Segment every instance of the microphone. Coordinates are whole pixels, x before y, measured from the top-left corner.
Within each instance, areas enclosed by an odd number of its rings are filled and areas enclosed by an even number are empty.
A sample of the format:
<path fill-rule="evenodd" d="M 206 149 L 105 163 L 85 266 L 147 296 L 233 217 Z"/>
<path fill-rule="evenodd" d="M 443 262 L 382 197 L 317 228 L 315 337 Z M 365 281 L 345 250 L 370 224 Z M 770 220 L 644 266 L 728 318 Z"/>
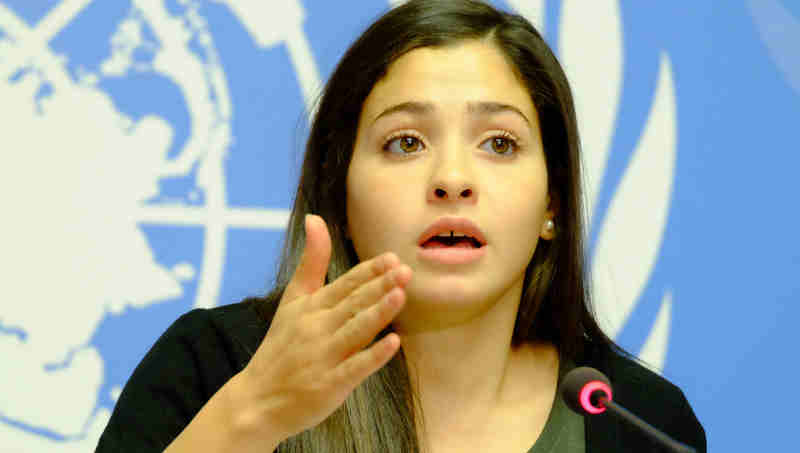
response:
<path fill-rule="evenodd" d="M 678 453 L 697 453 L 694 448 L 673 439 L 626 409 L 613 401 L 613 392 L 608 378 L 602 372 L 590 367 L 579 367 L 568 372 L 561 382 L 562 395 L 567 405 L 574 411 L 582 415 L 593 415 L 602 413 L 606 411 L 635 426 L 651 438 L 660 443 L 671 451 Z"/>

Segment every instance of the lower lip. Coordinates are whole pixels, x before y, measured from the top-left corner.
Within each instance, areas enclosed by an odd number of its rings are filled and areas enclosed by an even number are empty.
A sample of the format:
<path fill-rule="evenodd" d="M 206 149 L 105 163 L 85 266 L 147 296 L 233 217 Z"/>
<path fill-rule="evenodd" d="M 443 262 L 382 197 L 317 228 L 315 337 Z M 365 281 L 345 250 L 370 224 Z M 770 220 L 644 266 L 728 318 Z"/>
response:
<path fill-rule="evenodd" d="M 478 260 L 486 254 L 486 245 L 479 248 L 439 247 L 441 248 L 426 248 L 420 247 L 417 254 L 418 258 L 424 260 L 448 265 L 467 264 Z"/>

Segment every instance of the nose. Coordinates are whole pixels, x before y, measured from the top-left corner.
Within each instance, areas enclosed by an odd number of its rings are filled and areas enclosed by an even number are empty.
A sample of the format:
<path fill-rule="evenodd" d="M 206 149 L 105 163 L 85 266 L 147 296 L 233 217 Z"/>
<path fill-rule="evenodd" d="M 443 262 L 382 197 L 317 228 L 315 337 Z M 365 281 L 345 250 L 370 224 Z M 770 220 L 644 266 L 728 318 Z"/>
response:
<path fill-rule="evenodd" d="M 459 202 L 473 204 L 477 202 L 477 190 L 468 160 L 470 159 L 462 149 L 456 152 L 446 151 L 433 159 L 435 167 L 433 170 L 427 198 L 428 202 L 434 203 L 445 202 Z"/>
<path fill-rule="evenodd" d="M 466 188 L 462 190 L 456 190 L 451 192 L 459 195 L 451 197 L 447 189 L 438 187 L 434 189 L 432 200 L 439 200 L 460 199 L 474 199 L 473 192 L 471 188 Z"/>

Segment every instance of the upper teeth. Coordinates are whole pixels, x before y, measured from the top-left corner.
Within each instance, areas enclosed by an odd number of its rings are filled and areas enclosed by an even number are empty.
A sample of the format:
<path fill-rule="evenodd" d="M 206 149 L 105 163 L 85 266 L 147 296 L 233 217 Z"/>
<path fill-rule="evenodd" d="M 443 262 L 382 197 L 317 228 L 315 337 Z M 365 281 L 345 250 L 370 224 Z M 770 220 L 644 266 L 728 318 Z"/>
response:
<path fill-rule="evenodd" d="M 450 231 L 449 233 L 449 237 L 467 237 L 468 235 L 463 233 L 454 231 Z M 442 234 L 439 235 L 441 236 L 448 236 L 447 232 Z"/>

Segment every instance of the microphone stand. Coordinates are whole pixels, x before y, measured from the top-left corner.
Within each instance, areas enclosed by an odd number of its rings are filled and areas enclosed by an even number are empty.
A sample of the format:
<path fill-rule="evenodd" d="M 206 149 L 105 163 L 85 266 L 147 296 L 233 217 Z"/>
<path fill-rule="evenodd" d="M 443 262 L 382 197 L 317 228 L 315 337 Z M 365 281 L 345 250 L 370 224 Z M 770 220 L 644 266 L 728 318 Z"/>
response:
<path fill-rule="evenodd" d="M 628 422 L 639 428 L 651 438 L 676 453 L 696 453 L 696 450 L 692 447 L 677 441 L 662 432 L 646 422 L 642 419 L 613 401 L 608 399 L 604 393 L 597 391 L 597 401 L 611 413 L 617 417 Z"/>

